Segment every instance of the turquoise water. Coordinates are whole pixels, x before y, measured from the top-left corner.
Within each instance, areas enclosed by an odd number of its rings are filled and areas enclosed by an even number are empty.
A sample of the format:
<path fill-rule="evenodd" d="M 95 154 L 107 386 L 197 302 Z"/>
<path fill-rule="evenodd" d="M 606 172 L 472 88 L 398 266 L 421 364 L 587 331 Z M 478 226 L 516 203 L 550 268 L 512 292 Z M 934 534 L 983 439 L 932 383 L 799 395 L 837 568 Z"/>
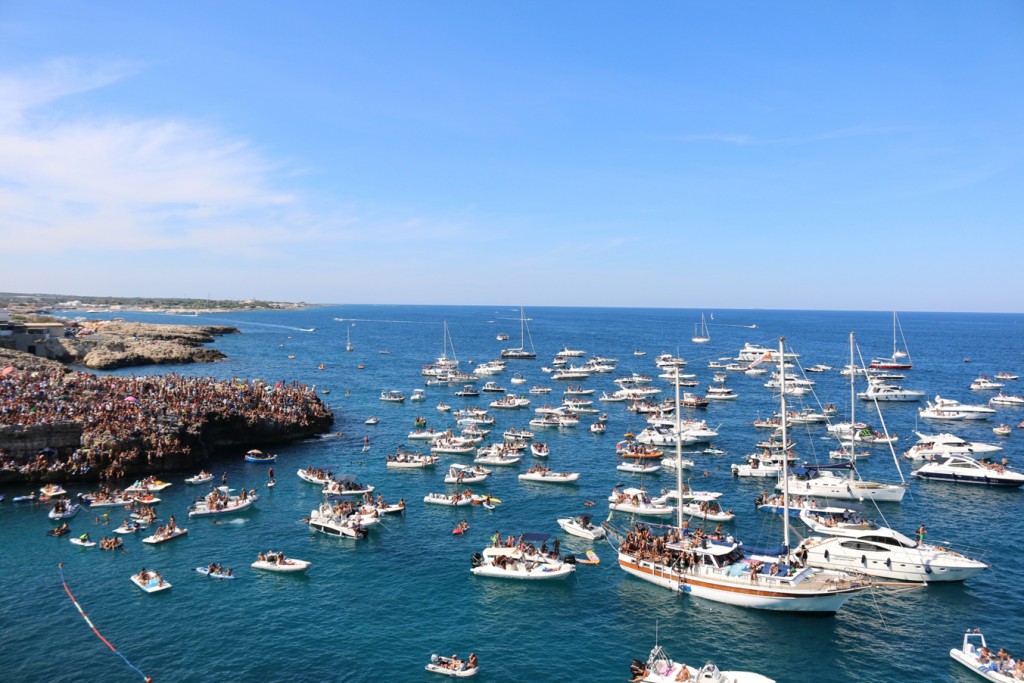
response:
<path fill-rule="evenodd" d="M 306 310 L 179 317 L 125 314 L 131 320 L 236 324 L 243 332 L 215 342 L 230 358 L 215 365 L 126 369 L 117 374 L 169 372 L 302 381 L 330 391 L 337 433 L 279 448 L 275 489 L 265 489 L 266 466 L 245 464 L 239 454 L 228 454 L 211 469 L 262 493 L 257 511 L 215 524 L 211 519 L 182 520 L 196 490 L 182 481 L 194 471 L 172 475 L 159 509 L 190 529 L 187 537 L 154 547 L 128 537 L 124 554 L 81 548 L 43 534 L 51 526 L 43 507 L 10 503 L 23 487 L 6 487 L 1 510 L 0 681 L 129 681 L 141 679 L 91 633 L 62 588 L 57 566 L 62 561 L 69 587 L 100 632 L 153 680 L 440 681 L 422 669 L 432 652 L 478 653 L 483 681 L 626 681 L 631 657 L 645 657 L 657 637 L 672 656 L 697 665 L 710 658 L 725 668 L 756 670 L 780 681 L 973 681 L 947 657 L 966 627 L 982 627 L 991 643 L 1023 655 L 1020 550 L 1024 541 L 1022 491 L 991 491 L 913 480 L 905 502 L 880 509 L 892 526 L 908 533 L 925 521 L 931 541 L 946 541 L 993 566 L 967 583 L 856 596 L 835 617 L 813 618 L 740 609 L 675 594 L 628 576 L 616 567 L 610 546 L 563 535 L 554 519 L 588 512 L 602 520 L 613 484 L 640 480 L 615 470 L 614 442 L 644 425 L 620 403 L 597 406 L 609 414 L 608 434 L 591 435 L 584 417 L 579 429 L 539 434 L 551 447 L 551 469 L 583 472 L 577 486 L 526 485 L 515 477 L 530 464 L 498 469 L 483 488 L 504 501 L 496 510 L 424 506 L 425 493 L 446 490 L 441 464 L 432 471 L 386 471 L 383 458 L 404 441 L 418 414 L 440 429 L 454 422 L 434 409 L 440 399 L 455 408 L 488 403 L 493 398 L 459 399 L 454 388 L 427 387 L 425 403 L 386 404 L 377 400 L 381 390 L 423 387 L 419 369 L 442 352 L 442 320 L 447 318 L 458 358 L 483 362 L 518 340 L 518 308 L 347 306 Z M 782 334 L 805 366 L 826 362 L 838 370 L 813 376 L 818 396 L 848 411 L 849 381 L 837 373 L 848 357 L 847 334 L 854 331 L 866 358 L 891 354 L 891 313 L 715 311 L 709 345 L 690 344 L 698 311 L 527 308 L 538 361 L 511 361 L 505 375 L 491 378 L 508 388 L 512 372 L 556 389 L 530 406 L 560 401 L 563 386 L 539 371 L 563 345 L 619 359 L 618 371 L 581 382 L 600 391 L 615 389 L 611 379 L 636 371 L 655 375 L 654 356 L 666 352 L 686 356 L 703 389 L 713 373 L 706 361 L 735 354 L 745 341 L 770 345 Z M 966 387 L 977 374 L 1024 370 L 1021 316 L 905 313 L 899 316 L 915 366 L 902 385 L 973 403 L 988 399 Z M 741 397 L 702 411 L 727 456 L 698 456 L 693 485 L 724 492 L 723 505 L 739 513 L 732 531 L 750 545 L 779 539 L 779 520 L 752 507 L 764 483 L 733 479 L 728 472 L 765 433 L 748 425 L 778 408 L 761 379 L 730 372 L 728 383 Z M 317 487 L 298 480 L 294 470 L 309 465 L 355 474 L 391 501 L 406 498 L 406 514 L 388 517 L 360 543 L 311 533 L 300 520 L 323 499 Z M 561 540 L 563 551 L 595 550 L 603 560 L 563 582 L 532 584 L 471 576 L 469 555 L 481 549 L 494 531 L 547 533 Z M 269 575 L 248 568 L 258 551 L 275 548 L 314 563 L 307 576 Z M 939 425 L 915 423 L 917 403 L 884 406 L 886 424 L 901 436 L 898 454 L 913 442 L 913 431 L 944 431 Z M 823 427 L 794 427 L 798 453 L 807 460 L 828 459 Z M 142 566 L 159 569 L 174 588 L 161 594 L 145 595 L 127 580 Z M 1002 408 L 994 421 L 954 428 L 962 436 L 993 442 L 992 425 L 1024 419 L 1022 412 Z M 899 481 L 887 449 L 877 448 L 861 469 L 866 478 Z M 236 569 L 237 581 L 214 581 L 192 571 L 215 560 Z M 496 411 L 496 431 L 528 425 L 529 411 Z M 95 514 L 84 511 L 70 522 L 74 533 L 104 534 Z M 1023 432 L 1014 430 L 1003 453 L 1019 468 Z M 878 425 L 873 409 L 858 400 L 858 419 Z M 651 490 L 674 484 L 670 474 L 645 479 Z M 472 528 L 460 537 L 449 532 L 465 517 Z M 346 326 L 349 322 L 354 353 L 344 352 Z M 375 427 L 362 424 L 370 414 L 381 418 Z M 444 456 L 442 462 L 466 462 L 466 457 Z"/>

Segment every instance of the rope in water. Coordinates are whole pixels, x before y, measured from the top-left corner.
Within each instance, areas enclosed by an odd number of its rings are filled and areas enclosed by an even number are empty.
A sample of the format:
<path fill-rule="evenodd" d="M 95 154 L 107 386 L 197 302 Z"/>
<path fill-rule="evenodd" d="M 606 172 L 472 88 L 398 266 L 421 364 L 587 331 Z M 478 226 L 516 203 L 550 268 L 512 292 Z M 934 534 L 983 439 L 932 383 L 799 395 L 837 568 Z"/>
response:
<path fill-rule="evenodd" d="M 134 665 L 105 638 L 98 630 L 85 613 L 70 590 L 65 579 L 63 572 L 63 562 L 58 565 L 63 587 L 77 610 L 98 638 L 112 651 L 124 660 L 127 665 L 141 676 L 146 683 L 152 683 L 152 679 L 144 674 L 139 668 Z"/>

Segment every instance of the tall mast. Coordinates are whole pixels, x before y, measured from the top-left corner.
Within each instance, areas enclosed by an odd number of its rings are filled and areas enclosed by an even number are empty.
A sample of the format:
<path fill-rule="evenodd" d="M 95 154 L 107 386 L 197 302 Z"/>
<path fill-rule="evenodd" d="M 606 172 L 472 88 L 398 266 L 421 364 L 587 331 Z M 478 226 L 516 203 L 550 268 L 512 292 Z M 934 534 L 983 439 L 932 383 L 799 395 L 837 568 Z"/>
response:
<path fill-rule="evenodd" d="M 855 406 L 855 382 L 856 370 L 854 356 L 854 334 L 851 330 L 850 337 L 850 408 L 849 453 L 848 453 L 851 466 L 850 469 L 850 478 L 853 479 L 853 464 L 855 460 L 854 440 Z M 870 378 L 868 378 L 868 384 L 870 389 Z"/>
<path fill-rule="evenodd" d="M 674 369 L 675 395 L 675 417 L 676 473 L 678 498 L 677 507 L 677 527 L 681 529 L 683 524 L 682 501 L 683 490 L 682 487 L 682 471 L 681 428 L 680 403 L 679 366 L 675 364 Z"/>
<path fill-rule="evenodd" d="M 783 484 L 783 515 L 784 545 L 788 553 L 790 542 L 789 510 L 788 469 L 788 447 L 785 369 L 784 337 L 779 338 L 780 394 L 781 423 L 782 433 L 782 470 Z"/>
<path fill-rule="evenodd" d="M 897 321 L 896 312 L 897 311 L 893 310 L 893 352 L 892 357 L 895 361 L 897 352 L 897 338 L 896 334 L 897 330 Z"/>

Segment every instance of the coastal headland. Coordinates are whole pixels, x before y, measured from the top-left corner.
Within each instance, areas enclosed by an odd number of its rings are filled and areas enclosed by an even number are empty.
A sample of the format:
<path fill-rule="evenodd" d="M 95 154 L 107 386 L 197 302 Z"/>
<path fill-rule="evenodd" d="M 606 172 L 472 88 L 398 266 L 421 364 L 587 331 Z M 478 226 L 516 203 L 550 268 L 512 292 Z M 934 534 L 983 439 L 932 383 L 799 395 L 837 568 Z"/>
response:
<path fill-rule="evenodd" d="M 100 368 L 211 361 L 225 357 L 220 351 L 201 347 L 220 334 L 238 333 L 234 327 L 163 325 L 102 321 L 69 324 L 65 336 L 51 335 L 45 340 L 55 360 L 0 347 L 0 483 L 39 481 L 97 481 L 183 470 L 203 466 L 218 453 L 240 451 L 252 446 L 262 448 L 327 432 L 335 420 L 330 409 L 311 388 L 301 384 L 241 379 L 227 381 L 173 374 L 138 377 L 98 376 L 70 367 L 64 363 Z"/>

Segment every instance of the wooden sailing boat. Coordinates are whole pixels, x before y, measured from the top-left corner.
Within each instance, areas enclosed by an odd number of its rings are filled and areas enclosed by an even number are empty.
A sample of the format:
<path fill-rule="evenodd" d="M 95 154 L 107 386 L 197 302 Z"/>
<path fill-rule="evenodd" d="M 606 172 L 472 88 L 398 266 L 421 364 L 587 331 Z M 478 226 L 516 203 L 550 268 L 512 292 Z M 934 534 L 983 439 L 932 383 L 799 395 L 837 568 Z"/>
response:
<path fill-rule="evenodd" d="M 646 545 L 651 539 L 635 533 L 619 536 L 618 561 L 621 568 L 632 575 L 660 586 L 717 602 L 758 609 L 825 614 L 835 614 L 852 595 L 871 587 L 870 582 L 846 573 L 813 569 L 804 565 L 794 556 L 789 554 L 790 532 L 788 515 L 783 515 L 784 528 L 783 547 L 774 552 L 750 552 L 731 537 L 716 539 L 683 531 L 682 511 L 677 508 L 677 526 L 666 533 L 665 553 L 649 553 Z M 785 371 L 782 361 L 784 340 L 780 340 L 780 358 L 782 434 L 783 442 L 787 439 L 785 388 Z M 677 489 L 682 491 L 682 473 L 677 469 Z M 784 489 L 784 507 L 789 508 L 789 491 Z M 677 457 L 681 457 L 681 441 L 677 440 Z M 681 427 L 677 408 L 677 430 Z M 679 390 L 677 381 L 676 400 L 678 406 Z M 783 482 L 788 481 L 783 470 Z"/>

